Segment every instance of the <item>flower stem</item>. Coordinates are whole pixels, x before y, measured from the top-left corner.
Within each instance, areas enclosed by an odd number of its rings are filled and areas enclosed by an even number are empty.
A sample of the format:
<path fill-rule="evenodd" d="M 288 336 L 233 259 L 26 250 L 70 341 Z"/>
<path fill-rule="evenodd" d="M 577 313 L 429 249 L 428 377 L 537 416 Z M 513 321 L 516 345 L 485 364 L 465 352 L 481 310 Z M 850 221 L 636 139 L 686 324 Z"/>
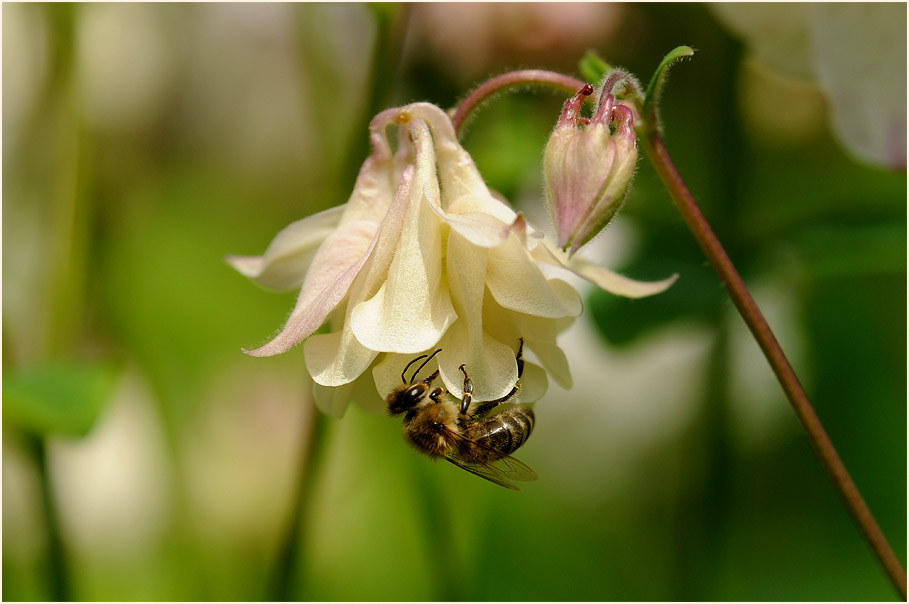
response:
<path fill-rule="evenodd" d="M 468 116 L 485 100 L 493 94 L 510 88 L 529 85 L 538 85 L 552 87 L 575 93 L 584 87 L 586 83 L 573 77 L 555 72 L 544 70 L 520 70 L 503 74 L 492 78 L 475 89 L 459 104 L 451 118 L 456 132 L 460 132 Z"/>
<path fill-rule="evenodd" d="M 811 443 L 853 518 L 903 599 L 907 599 L 907 583 L 906 572 L 884 536 L 840 458 L 809 401 L 797 377 L 770 328 L 721 244 L 713 232 L 671 160 L 655 125 L 651 124 L 641 142 L 665 185 L 699 244 L 723 282 L 731 298 L 757 341 L 794 409 Z M 493 77 L 470 93 L 452 114 L 452 121 L 456 132 L 460 132 L 467 117 L 486 99 L 499 91 L 520 86 L 534 84 L 558 88 L 570 93 L 577 93 L 586 83 L 570 76 L 543 70 L 521 70 Z"/>
<path fill-rule="evenodd" d="M 302 545 L 301 532 L 303 521 L 310 506 L 314 482 L 314 478 L 325 440 L 325 417 L 314 405 L 309 405 L 310 410 L 302 442 L 296 489 L 292 504 L 291 517 L 280 544 L 272 578 L 269 587 L 269 596 L 265 600 L 280 601 L 293 601 L 293 574 L 295 569 L 301 568 Z"/>
<path fill-rule="evenodd" d="M 40 479 L 40 485 L 48 543 L 49 600 L 63 602 L 72 600 L 69 578 L 67 572 L 63 539 L 60 531 L 59 518 L 52 478 L 49 471 L 47 460 L 47 443 L 45 437 L 26 435 L 28 447 L 36 463 Z"/>
<path fill-rule="evenodd" d="M 907 598 L 907 580 L 905 571 L 879 527 L 824 429 L 800 383 L 772 331 L 724 249 L 710 227 L 674 165 L 659 134 L 654 130 L 641 141 L 647 153 L 699 244 L 723 282 L 730 296 L 765 355 L 795 411 L 811 443 L 852 516 L 903 598 Z"/>

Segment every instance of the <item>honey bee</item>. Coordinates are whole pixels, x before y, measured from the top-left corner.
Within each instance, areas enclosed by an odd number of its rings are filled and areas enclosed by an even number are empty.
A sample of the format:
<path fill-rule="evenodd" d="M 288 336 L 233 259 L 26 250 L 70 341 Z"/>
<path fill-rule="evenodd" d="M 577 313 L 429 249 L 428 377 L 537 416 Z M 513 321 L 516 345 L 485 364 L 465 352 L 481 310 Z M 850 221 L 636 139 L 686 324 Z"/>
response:
<path fill-rule="evenodd" d="M 441 349 L 437 350 L 430 355 L 422 355 L 409 362 L 402 373 L 402 386 L 397 387 L 387 398 L 388 411 L 391 416 L 403 415 L 403 434 L 406 441 L 419 452 L 433 459 L 442 458 L 467 471 L 509 489 L 521 490 L 509 481 L 534 481 L 538 477 L 532 469 L 510 455 L 529 438 L 535 419 L 532 409 L 526 406 L 510 405 L 492 413 L 496 408 L 512 399 L 518 393 L 524 364 L 522 356 L 523 342 L 522 338 L 516 356 L 518 379 L 509 394 L 495 400 L 480 402 L 473 402 L 473 384 L 463 363 L 459 368 L 464 375 L 463 394 L 460 404 L 442 387 L 433 387 L 433 383 L 439 376 L 438 369 L 421 381 L 415 382 L 416 376 Z M 425 358 L 408 382 L 405 376 L 411 365 Z"/>

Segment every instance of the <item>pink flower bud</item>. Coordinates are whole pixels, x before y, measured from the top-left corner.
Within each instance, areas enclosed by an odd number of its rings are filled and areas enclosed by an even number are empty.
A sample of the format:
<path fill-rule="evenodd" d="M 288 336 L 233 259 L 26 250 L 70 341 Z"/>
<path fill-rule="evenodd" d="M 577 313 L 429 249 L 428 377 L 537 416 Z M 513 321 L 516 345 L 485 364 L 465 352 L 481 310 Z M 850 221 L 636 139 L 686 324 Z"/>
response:
<path fill-rule="evenodd" d="M 593 87 L 588 84 L 565 104 L 560 118 L 545 148 L 544 165 L 548 205 L 557 229 L 559 247 L 573 254 L 604 228 L 622 204 L 633 175 L 637 157 L 632 114 L 629 108 L 615 102 L 613 95 L 602 92 L 595 115 L 589 119 L 580 116 L 580 109 L 585 97 L 593 93 Z"/>

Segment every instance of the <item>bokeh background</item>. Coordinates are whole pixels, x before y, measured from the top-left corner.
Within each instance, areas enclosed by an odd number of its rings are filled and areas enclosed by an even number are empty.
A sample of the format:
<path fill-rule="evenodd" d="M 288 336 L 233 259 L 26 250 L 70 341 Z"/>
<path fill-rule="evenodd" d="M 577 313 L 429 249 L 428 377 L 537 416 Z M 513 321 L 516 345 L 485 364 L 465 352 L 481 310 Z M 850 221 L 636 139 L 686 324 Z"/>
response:
<path fill-rule="evenodd" d="M 647 80 L 664 53 L 683 43 L 697 48 L 696 56 L 674 67 L 662 103 L 666 145 L 779 337 L 840 454 L 902 562 L 906 562 L 906 5 L 892 4 L 833 16 L 820 5 L 764 5 L 764 10 L 694 4 L 52 4 L 2 5 L 3 63 L 3 598 L 7 600 L 259 600 L 274 597 L 269 584 L 289 530 L 300 548 L 292 569 L 291 597 L 304 600 L 887 600 L 898 598 L 817 461 L 778 385 L 645 157 L 624 211 L 584 253 L 599 263 L 643 280 L 681 274 L 665 295 L 630 302 L 585 288 L 586 312 L 562 339 L 576 382 L 567 393 L 554 386 L 538 405 L 536 433 L 519 454 L 541 477 L 517 494 L 414 454 L 401 440 L 399 422 L 351 408 L 343 419 L 315 418 L 301 348 L 267 360 L 247 357 L 239 349 L 263 342 L 281 326 L 297 295 L 260 290 L 224 264 L 225 254 L 258 254 L 283 225 L 345 201 L 367 150 L 366 123 L 377 110 L 420 99 L 450 108 L 483 78 L 512 68 L 541 67 L 573 73 L 587 48 Z M 541 152 L 566 96 L 529 90 L 495 99 L 472 121 L 463 139 L 489 184 L 540 224 L 548 224 L 542 204 Z M 291 524 L 305 454 L 313 454 L 299 526 Z M 845 20 L 847 33 L 885 24 L 857 45 L 828 43 Z"/>

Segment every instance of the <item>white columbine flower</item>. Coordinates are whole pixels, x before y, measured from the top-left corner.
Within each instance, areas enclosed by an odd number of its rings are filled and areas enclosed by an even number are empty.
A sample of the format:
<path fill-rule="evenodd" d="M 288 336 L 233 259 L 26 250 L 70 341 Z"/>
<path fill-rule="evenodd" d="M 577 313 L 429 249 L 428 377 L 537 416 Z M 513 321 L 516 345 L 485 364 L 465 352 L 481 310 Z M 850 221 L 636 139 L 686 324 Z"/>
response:
<path fill-rule="evenodd" d="M 633 281 L 558 250 L 518 214 L 490 193 L 468 153 L 459 144 L 451 121 L 441 109 L 428 103 L 417 103 L 377 114 L 370 126 L 372 152 L 361 169 L 349 202 L 293 223 L 279 233 L 261 257 L 229 257 L 230 264 L 265 287 L 283 290 L 303 286 L 295 307 L 281 332 L 267 344 L 245 353 L 255 356 L 273 356 L 303 342 L 306 367 L 314 380 L 316 403 L 323 411 L 342 416 L 350 400 L 378 410 L 393 387 L 400 383 L 401 369 L 415 356 L 441 348 L 436 358 L 444 386 L 456 397 L 461 397 L 463 376 L 457 367 L 466 364 L 474 385 L 474 400 L 492 400 L 508 393 L 517 379 L 515 355 L 520 337 L 539 365 L 528 359 L 522 379 L 521 401 L 528 402 L 540 398 L 547 388 L 547 374 L 567 388 L 571 382 L 568 363 L 555 338 L 582 312 L 580 296 L 566 281 L 544 277 L 539 262 L 565 267 L 611 293 L 637 298 L 664 291 L 676 277 L 653 283 Z M 393 153 L 385 130 L 397 123 L 399 139 L 398 151 Z M 313 335 L 327 321 L 331 330 Z"/>

